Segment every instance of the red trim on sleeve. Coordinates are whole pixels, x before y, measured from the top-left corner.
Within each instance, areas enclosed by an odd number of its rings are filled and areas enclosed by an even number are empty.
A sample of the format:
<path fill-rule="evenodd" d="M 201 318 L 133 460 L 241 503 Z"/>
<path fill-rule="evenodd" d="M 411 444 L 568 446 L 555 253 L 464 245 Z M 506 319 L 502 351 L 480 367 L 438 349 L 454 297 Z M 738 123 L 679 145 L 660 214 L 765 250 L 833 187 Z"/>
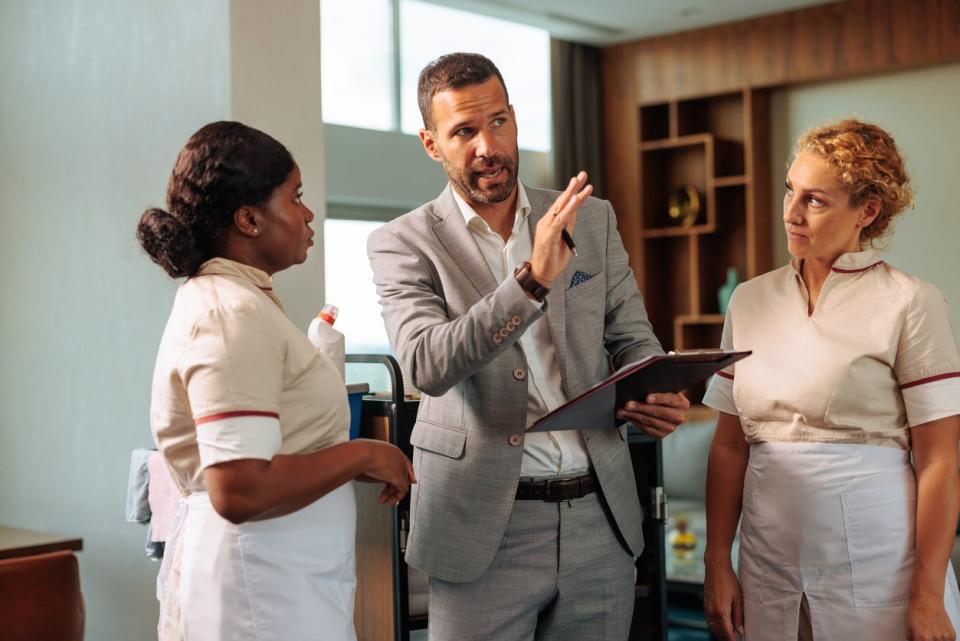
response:
<path fill-rule="evenodd" d="M 901 390 L 920 385 L 946 379 L 960 377 L 960 372 L 950 372 L 921 379 L 904 384 L 900 386 Z"/>
<path fill-rule="evenodd" d="M 832 267 L 832 271 L 840 273 L 854 273 L 863 272 L 869 270 L 885 261 L 880 260 L 866 267 L 857 269 L 847 269 Z"/>
<path fill-rule="evenodd" d="M 734 380 L 734 375 L 732 375 L 721 370 L 716 372 L 716 374 L 722 377 L 726 378 L 730 380 Z"/>
<path fill-rule="evenodd" d="M 257 416 L 279 419 L 279 414 L 275 412 L 246 410 L 236 411 L 218 413 L 196 418 L 194 421 L 196 425 L 200 425 L 206 423 L 229 418 L 249 416 Z"/>

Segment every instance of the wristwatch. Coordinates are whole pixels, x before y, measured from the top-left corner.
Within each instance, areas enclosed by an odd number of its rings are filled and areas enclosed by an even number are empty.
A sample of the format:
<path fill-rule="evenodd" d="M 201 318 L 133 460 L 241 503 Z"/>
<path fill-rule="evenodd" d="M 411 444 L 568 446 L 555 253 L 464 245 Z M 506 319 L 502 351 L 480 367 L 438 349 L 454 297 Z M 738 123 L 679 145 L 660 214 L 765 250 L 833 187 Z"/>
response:
<path fill-rule="evenodd" d="M 515 269 L 514 275 L 523 290 L 530 293 L 538 302 L 543 302 L 550 290 L 534 279 L 532 272 L 532 266 L 529 261 L 525 261 Z"/>

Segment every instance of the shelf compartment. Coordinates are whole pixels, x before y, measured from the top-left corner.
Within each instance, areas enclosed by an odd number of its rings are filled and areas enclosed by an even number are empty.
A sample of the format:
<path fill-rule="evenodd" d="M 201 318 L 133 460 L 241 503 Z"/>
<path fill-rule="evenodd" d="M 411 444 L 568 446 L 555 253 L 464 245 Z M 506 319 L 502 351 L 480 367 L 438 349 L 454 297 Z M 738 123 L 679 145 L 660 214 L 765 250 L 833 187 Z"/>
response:
<path fill-rule="evenodd" d="M 723 137 L 716 137 L 714 145 L 714 153 L 715 179 L 724 179 L 732 177 L 741 177 L 745 170 L 745 152 L 743 142 Z"/>
<path fill-rule="evenodd" d="M 744 98 L 742 90 L 737 92 L 704 98 L 685 100 L 677 102 L 678 135 L 685 135 L 709 132 L 718 136 L 743 142 L 745 138 Z"/>
<path fill-rule="evenodd" d="M 642 288 L 648 316 L 653 326 L 654 332 L 664 346 L 673 345 L 673 320 L 675 316 L 692 314 L 692 298 L 688 286 L 691 276 L 691 246 L 695 239 L 684 237 L 667 237 L 644 241 L 643 249 L 645 282 Z"/>
<path fill-rule="evenodd" d="M 641 139 L 645 141 L 663 139 L 670 137 L 670 105 L 666 103 L 641 106 L 639 114 L 640 119 L 639 128 Z"/>
<path fill-rule="evenodd" d="M 669 218 L 669 202 L 671 194 L 691 185 L 698 193 L 702 207 L 692 226 L 711 225 L 711 195 L 708 189 L 708 178 L 713 174 L 713 139 L 709 135 L 685 138 L 641 144 L 640 158 L 641 179 L 643 198 L 641 202 L 642 210 L 642 229 L 647 231 L 673 229 L 682 232 L 666 232 L 667 235 L 690 232 L 678 222 Z"/>
<path fill-rule="evenodd" d="M 718 290 L 726 281 L 728 268 L 732 267 L 737 270 L 737 282 L 743 282 L 747 277 L 747 257 L 745 249 L 747 240 L 746 217 L 746 189 L 742 187 L 718 190 L 715 195 L 718 212 L 722 212 L 716 222 L 716 233 L 698 236 L 698 253 L 699 307 L 701 312 L 705 314 L 719 313 Z"/>
<path fill-rule="evenodd" d="M 713 314 L 699 316 L 680 315 L 674 319 L 674 331 L 677 337 L 674 348 L 678 350 L 707 349 L 719 349 L 724 319 L 723 315 Z"/>

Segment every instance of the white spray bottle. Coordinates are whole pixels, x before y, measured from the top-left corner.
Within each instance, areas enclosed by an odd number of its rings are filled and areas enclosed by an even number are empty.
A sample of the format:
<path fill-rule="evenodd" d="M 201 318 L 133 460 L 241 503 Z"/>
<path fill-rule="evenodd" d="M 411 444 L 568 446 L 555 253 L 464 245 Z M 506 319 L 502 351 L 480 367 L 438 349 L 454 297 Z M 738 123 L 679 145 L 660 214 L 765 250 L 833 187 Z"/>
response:
<path fill-rule="evenodd" d="M 345 376 L 345 336 L 333 327 L 339 312 L 337 307 L 327 303 L 312 321 L 308 328 L 307 335 L 309 339 L 319 352 L 327 356 L 332 362 L 343 380 Z"/>

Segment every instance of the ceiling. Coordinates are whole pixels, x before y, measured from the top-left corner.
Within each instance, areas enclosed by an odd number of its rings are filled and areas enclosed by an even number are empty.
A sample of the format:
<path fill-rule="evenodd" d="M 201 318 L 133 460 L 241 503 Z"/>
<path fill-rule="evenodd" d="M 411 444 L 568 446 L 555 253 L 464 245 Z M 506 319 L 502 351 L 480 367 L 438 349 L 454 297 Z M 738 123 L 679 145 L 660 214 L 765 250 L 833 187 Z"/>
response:
<path fill-rule="evenodd" d="M 532 0 L 428 0 L 435 3 L 545 28 L 554 36 L 563 39 L 600 45 L 605 45 L 668 33 L 695 29 L 712 25 L 830 3 L 837 0 Z"/>

